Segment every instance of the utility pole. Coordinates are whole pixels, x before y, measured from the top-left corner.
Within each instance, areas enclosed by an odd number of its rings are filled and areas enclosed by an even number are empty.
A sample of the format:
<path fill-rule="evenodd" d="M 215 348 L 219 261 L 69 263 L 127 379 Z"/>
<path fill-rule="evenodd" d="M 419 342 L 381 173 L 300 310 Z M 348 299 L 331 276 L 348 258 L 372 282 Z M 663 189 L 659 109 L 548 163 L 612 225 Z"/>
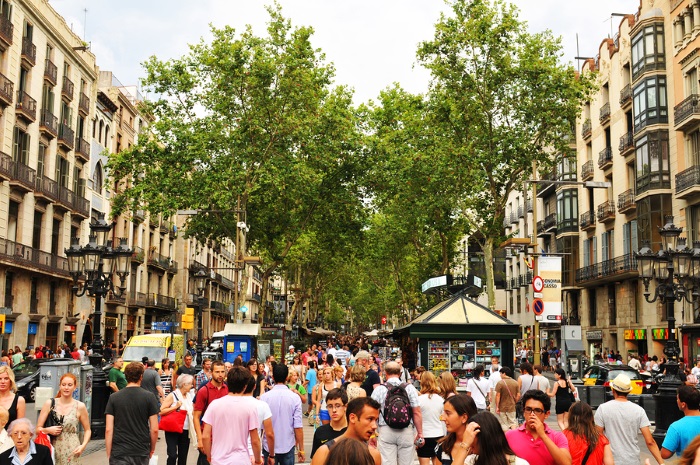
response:
<path fill-rule="evenodd" d="M 535 182 L 532 182 L 533 221 L 532 232 L 533 230 L 533 237 L 530 245 L 533 249 L 532 273 L 533 277 L 538 275 L 538 257 L 537 248 L 538 244 L 537 235 L 538 234 L 537 227 L 537 183 L 536 181 L 538 177 L 537 172 L 537 162 L 533 159 L 532 166 L 532 177 Z M 534 340 L 533 359 L 536 365 L 540 363 L 540 333 L 539 322 L 533 312 L 533 316 L 535 317 L 534 332 Z M 534 294 L 533 298 L 529 301 L 534 302 Z M 532 289 L 532 287 L 528 285 L 528 289 Z"/>

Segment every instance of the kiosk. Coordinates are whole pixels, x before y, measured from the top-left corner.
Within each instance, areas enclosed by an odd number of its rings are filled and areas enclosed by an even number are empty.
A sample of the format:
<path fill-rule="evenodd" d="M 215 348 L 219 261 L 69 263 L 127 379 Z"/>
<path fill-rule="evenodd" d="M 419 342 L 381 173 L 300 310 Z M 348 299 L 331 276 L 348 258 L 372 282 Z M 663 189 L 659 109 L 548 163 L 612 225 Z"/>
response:
<path fill-rule="evenodd" d="M 492 356 L 498 357 L 501 365 L 513 368 L 514 347 L 512 342 L 519 337 L 520 326 L 501 316 L 475 301 L 459 293 L 440 303 L 422 314 L 406 325 L 394 330 L 395 337 L 403 339 L 401 346 L 405 346 L 409 339 L 415 342 L 418 349 L 417 365 L 422 365 L 437 376 L 446 371 L 451 372 L 456 379 L 459 388 L 465 387 L 475 365 L 483 364 L 488 376 Z"/>
<path fill-rule="evenodd" d="M 244 362 L 246 362 L 257 353 L 257 341 L 260 334 L 260 325 L 248 323 L 227 323 L 224 328 L 223 333 L 223 361 L 233 363 L 238 354 L 242 356 Z"/>

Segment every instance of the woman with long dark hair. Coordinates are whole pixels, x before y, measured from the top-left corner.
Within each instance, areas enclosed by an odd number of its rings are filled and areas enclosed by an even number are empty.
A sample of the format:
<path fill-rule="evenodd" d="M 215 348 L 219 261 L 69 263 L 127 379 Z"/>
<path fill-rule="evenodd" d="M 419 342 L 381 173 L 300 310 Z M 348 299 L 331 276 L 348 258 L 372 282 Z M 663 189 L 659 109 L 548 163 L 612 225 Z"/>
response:
<path fill-rule="evenodd" d="M 614 461 L 609 441 L 598 429 L 595 424 L 593 412 L 590 406 L 584 402 L 576 402 L 571 407 L 569 411 L 568 424 L 568 428 L 563 432 L 568 440 L 569 448 L 572 459 L 572 465 L 581 465 L 586 454 L 590 449 L 590 454 L 585 465 L 613 465 Z"/>
<path fill-rule="evenodd" d="M 557 417 L 557 422 L 561 431 L 563 431 L 568 428 L 568 423 L 569 409 L 572 404 L 569 394 L 574 389 L 571 381 L 567 378 L 566 373 L 562 368 L 557 368 L 555 371 L 555 382 L 552 390 L 547 389 L 547 395 L 556 399 L 555 409 Z"/>
<path fill-rule="evenodd" d="M 469 418 L 466 425 L 463 443 L 460 447 L 465 448 L 467 455 L 464 462 L 467 465 L 530 465 L 527 461 L 515 455 L 506 438 L 498 418 L 489 412 L 481 412 Z"/>
<path fill-rule="evenodd" d="M 466 435 L 466 426 L 468 419 L 477 414 L 477 409 L 473 398 L 464 394 L 458 394 L 452 396 L 445 400 L 441 417 L 445 424 L 447 435 L 438 441 L 437 447 L 435 448 L 436 456 L 435 460 L 444 465 L 461 465 L 467 457 L 468 447 L 465 441 L 468 439 Z"/>

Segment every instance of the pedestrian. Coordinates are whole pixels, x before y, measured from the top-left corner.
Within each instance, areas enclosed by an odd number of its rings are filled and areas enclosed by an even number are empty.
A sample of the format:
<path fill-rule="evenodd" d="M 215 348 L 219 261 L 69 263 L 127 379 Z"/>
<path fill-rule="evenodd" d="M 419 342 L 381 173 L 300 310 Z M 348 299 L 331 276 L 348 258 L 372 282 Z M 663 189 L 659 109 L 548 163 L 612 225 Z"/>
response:
<path fill-rule="evenodd" d="M 277 465 L 285 465 L 294 463 L 295 445 L 297 449 L 298 459 L 302 463 L 305 459 L 301 401 L 298 396 L 290 391 L 284 383 L 288 375 L 288 367 L 283 364 L 276 364 L 273 369 L 273 377 L 276 385 L 268 392 L 261 396 L 261 400 L 268 404 L 272 412 L 272 418 L 275 441 L 273 450 L 269 450 L 265 441 L 263 445 L 263 454 L 267 462 L 269 456 L 274 458 Z"/>
<path fill-rule="evenodd" d="M 478 363 L 473 370 L 473 377 L 468 380 L 467 385 L 467 394 L 474 398 L 478 411 L 485 411 L 489 406 L 490 382 L 483 377 L 484 370 L 484 366 Z"/>
<path fill-rule="evenodd" d="M 422 416 L 423 432 L 425 436 L 423 445 L 417 448 L 417 454 L 420 465 L 428 465 L 435 462 L 437 441 L 445 435 L 445 431 L 444 426 L 441 420 L 441 415 L 443 410 L 444 400 L 440 395 L 439 387 L 436 379 L 432 372 L 425 371 L 421 376 L 421 385 L 420 394 L 418 398 Z"/>
<path fill-rule="evenodd" d="M 684 415 L 682 418 L 672 423 L 668 428 L 660 451 L 662 458 L 667 459 L 671 458 L 674 453 L 680 457 L 693 439 L 700 434 L 700 392 L 693 386 L 683 385 L 678 388 L 677 397 L 677 405 Z"/>
<path fill-rule="evenodd" d="M 299 382 L 299 376 L 297 371 L 292 368 L 289 373 L 286 383 L 291 392 L 296 393 L 300 397 L 302 404 L 306 401 L 307 396 L 307 392 L 304 387 L 302 383 Z"/>
<path fill-rule="evenodd" d="M 91 438 L 90 418 L 85 404 L 73 398 L 73 394 L 78 386 L 78 381 L 75 375 L 71 373 L 66 373 L 59 379 L 59 392 L 56 398 L 47 399 L 42 408 L 37 421 L 37 432 L 43 432 L 51 436 L 54 449 L 55 465 L 81 465 L 81 456 Z M 47 428 L 43 427 L 52 410 L 62 421 L 61 425 L 55 425 Z M 78 434 L 81 426 L 83 430 L 83 440 L 81 441 Z"/>
<path fill-rule="evenodd" d="M 316 387 L 316 391 L 314 399 L 314 402 L 318 417 L 322 425 L 328 424 L 330 421 L 330 416 L 326 406 L 326 398 L 329 391 L 336 388 L 341 387 L 333 380 L 333 369 L 330 367 L 325 367 L 322 372 L 322 382 Z"/>
<path fill-rule="evenodd" d="M 518 425 L 516 418 L 516 404 L 521 396 L 517 382 L 511 378 L 512 371 L 507 366 L 500 369 L 501 379 L 495 387 L 496 395 L 496 412 L 500 418 L 503 429 L 506 430 L 516 428 Z"/>
<path fill-rule="evenodd" d="M 543 365 L 535 364 L 533 367 L 533 371 L 535 382 L 533 387 L 542 391 L 546 393 L 550 389 L 549 381 L 543 374 Z"/>
<path fill-rule="evenodd" d="M 8 433 L 13 441 L 13 446 L 0 454 L 0 465 L 53 465 L 53 461 L 51 457 L 51 450 L 47 446 L 35 443 L 32 439 L 34 435 L 35 431 L 34 425 L 26 418 L 20 418 L 9 424 Z"/>
<path fill-rule="evenodd" d="M 629 401 L 627 397 L 632 389 L 630 377 L 621 373 L 610 383 L 613 399 L 598 406 L 594 417 L 596 426 L 603 430 L 610 441 L 614 460 L 616 465 L 638 465 L 640 452 L 637 435 L 641 432 L 649 451 L 659 465 L 664 463 L 657 445 L 650 432 L 650 422 L 644 409 L 638 405 Z"/>
<path fill-rule="evenodd" d="M 208 358 L 204 358 L 202 362 L 202 368 L 200 372 L 196 374 L 195 392 L 198 392 L 200 388 L 210 381 L 212 374 L 211 372 L 212 360 Z"/>
<path fill-rule="evenodd" d="M 547 390 L 547 396 L 556 398 L 555 409 L 557 417 L 557 422 L 561 431 L 563 431 L 568 428 L 569 407 L 570 409 L 572 402 L 570 395 L 574 390 L 574 388 L 571 382 L 567 377 L 565 371 L 561 368 L 557 368 L 555 371 L 555 382 L 552 390 Z"/>
<path fill-rule="evenodd" d="M 127 386 L 127 380 L 124 373 L 121 370 L 123 363 L 123 359 L 119 356 L 114 362 L 108 374 L 109 386 L 112 392 L 117 392 L 123 389 Z"/>
<path fill-rule="evenodd" d="M 571 458 L 566 437 L 563 433 L 552 430 L 545 422 L 550 413 L 551 401 L 547 394 L 539 390 L 533 389 L 525 393 L 522 398 L 525 421 L 520 427 L 505 432 L 508 443 L 515 454 L 533 465 L 571 465 Z"/>
<path fill-rule="evenodd" d="M 316 429 L 314 434 L 310 458 L 313 459 L 315 453 L 323 444 L 340 436 L 346 431 L 348 425 L 346 415 L 346 408 L 348 401 L 348 397 L 346 391 L 337 387 L 328 393 L 326 401 L 331 420 L 329 424 L 323 425 Z"/>
<path fill-rule="evenodd" d="M 178 377 L 176 388 L 164 400 L 160 408 L 160 415 L 164 417 L 175 412 L 186 411 L 182 432 L 165 431 L 165 436 L 167 448 L 167 465 L 186 465 L 189 448 L 191 442 L 196 443 L 197 439 L 193 424 L 193 396 L 191 392 L 194 382 L 194 378 L 190 375 L 184 374 Z"/>
<path fill-rule="evenodd" d="M 374 447 L 369 445 L 369 441 L 374 435 L 377 429 L 377 422 L 380 415 L 379 411 L 380 406 L 375 400 L 370 397 L 359 397 L 348 403 L 346 410 L 346 415 L 348 426 L 344 434 L 333 440 L 329 440 L 317 450 L 310 465 L 336 465 L 336 462 L 331 462 L 328 458 L 332 450 L 337 445 L 346 440 L 353 439 L 359 441 L 367 447 L 374 461 L 374 465 L 380 465 L 383 463 L 379 451 Z"/>
<path fill-rule="evenodd" d="M 25 417 L 26 405 L 24 398 L 18 393 L 13 370 L 8 365 L 0 366 L 0 405 L 8 410 L 9 415 L 8 424 L 13 422 L 16 418 L 21 418 Z"/>
<path fill-rule="evenodd" d="M 438 445 L 435 449 L 437 459 L 440 463 L 449 464 L 462 464 L 467 456 L 467 447 L 464 445 L 466 425 L 469 418 L 477 414 L 477 409 L 473 398 L 465 395 L 457 395 L 451 397 L 445 401 L 443 411 L 441 418 L 445 425 L 446 434 L 442 439 L 438 441 Z"/>
<path fill-rule="evenodd" d="M 330 450 L 326 459 L 325 465 L 375 465 L 375 461 L 367 445 L 361 441 L 351 438 L 347 438 L 339 443 Z"/>
<path fill-rule="evenodd" d="M 248 449 L 248 440 L 250 440 L 253 451 L 254 465 L 262 465 L 260 436 L 258 431 L 259 423 L 256 406 L 245 397 L 244 393 L 249 381 L 252 377 L 249 370 L 241 366 L 233 366 L 227 376 L 228 394 L 211 402 L 202 418 L 203 425 L 202 436 L 205 453 L 209 462 L 213 465 L 246 464 L 250 463 L 250 457 Z"/>
<path fill-rule="evenodd" d="M 155 361 L 152 359 L 148 359 L 146 363 L 142 381 L 141 384 L 141 388 L 146 390 L 154 395 L 159 405 L 162 403 L 165 398 L 165 394 L 161 382 L 161 378 L 155 367 Z"/>
<path fill-rule="evenodd" d="M 261 439 L 261 449 L 262 447 L 262 438 L 264 433 L 267 443 L 271 445 L 270 448 L 274 449 L 274 432 L 272 424 L 272 413 L 268 405 L 262 401 L 253 397 L 253 392 L 255 388 L 255 380 L 251 377 L 249 380 L 243 395 L 256 407 L 258 417 L 259 431 L 259 435 Z M 252 464 L 255 460 L 254 453 L 250 439 L 248 440 L 248 452 L 250 456 L 250 463 Z M 274 460 L 268 458 L 268 462 L 274 463 Z"/>
<path fill-rule="evenodd" d="M 418 443 L 424 443 L 422 417 L 418 394 L 412 384 L 401 383 L 400 379 L 401 369 L 397 362 L 387 362 L 383 365 L 386 376 L 386 382 L 374 390 L 371 397 L 379 403 L 382 414 L 379 419 L 378 426 L 378 447 L 384 465 L 409 464 L 413 460 L 414 446 L 414 440 Z"/>
<path fill-rule="evenodd" d="M 211 403 L 215 400 L 228 395 L 228 387 L 226 381 L 227 372 L 223 363 L 219 360 L 212 362 L 212 378 L 204 387 L 197 392 L 193 408 L 193 418 L 194 428 L 197 439 L 197 448 L 199 452 L 197 463 L 199 465 L 208 465 L 208 461 L 204 449 L 204 445 L 201 426 L 201 419 Z"/>
<path fill-rule="evenodd" d="M 381 383 L 381 380 L 377 371 L 370 368 L 370 354 L 364 350 L 360 350 L 355 356 L 356 363 L 364 367 L 366 371 L 366 377 L 364 382 L 361 387 L 365 390 L 367 396 L 371 396 L 374 389 L 378 387 Z"/>
<path fill-rule="evenodd" d="M 569 421 L 568 428 L 563 432 L 567 439 L 568 445 L 572 460 L 572 465 L 582 465 L 583 460 L 587 457 L 586 465 L 614 465 L 614 462 L 609 440 L 596 427 L 591 406 L 584 402 L 577 402 L 572 405 L 569 412 Z"/>
<path fill-rule="evenodd" d="M 501 381 L 501 377 L 500 373 L 501 367 L 499 363 L 499 358 L 495 356 L 491 358 L 490 373 L 489 377 L 491 397 L 490 408 L 491 413 L 496 414 L 497 406 L 496 397 L 496 393 L 495 389 L 497 384 Z"/>
<path fill-rule="evenodd" d="M 178 368 L 174 375 L 172 380 L 173 386 L 176 386 L 177 377 L 182 374 L 188 374 L 196 377 L 196 369 L 192 365 L 193 358 L 190 353 L 186 353 L 183 359 L 183 362 Z"/>
<path fill-rule="evenodd" d="M 442 396 L 445 401 L 452 396 L 457 395 L 456 384 L 454 377 L 449 371 L 446 371 L 441 373 L 437 380 L 440 390 Z"/>
<path fill-rule="evenodd" d="M 354 365 L 350 371 L 349 379 L 349 383 L 344 386 L 347 392 L 348 398 L 348 402 L 358 397 L 364 397 L 368 395 L 362 387 L 361 387 L 364 382 L 366 375 L 365 368 L 360 365 Z"/>
<path fill-rule="evenodd" d="M 148 465 L 149 458 L 153 455 L 158 437 L 158 422 L 157 417 L 159 409 L 156 400 L 152 394 L 140 388 L 144 367 L 140 362 L 131 362 L 125 369 L 124 375 L 127 381 L 126 387 L 110 395 L 105 410 L 106 419 L 105 440 L 106 452 L 110 465 Z"/>
<path fill-rule="evenodd" d="M 161 380 L 161 384 L 163 391 L 164 396 L 167 396 L 171 392 L 172 388 L 172 380 L 173 370 L 171 366 L 170 358 L 163 358 L 161 362 L 161 367 L 158 371 Z"/>
<path fill-rule="evenodd" d="M 489 412 L 483 411 L 472 416 L 467 420 L 463 440 L 458 446 L 465 451 L 459 451 L 460 455 L 466 455 L 465 462 L 472 465 L 495 464 L 529 465 L 527 461 L 518 456 L 511 448 L 497 418 Z M 456 459 L 455 463 L 459 463 Z"/>
<path fill-rule="evenodd" d="M 402 383 L 409 383 L 412 381 L 411 378 L 410 373 L 407 368 L 404 367 L 402 358 L 398 357 L 394 360 L 399 364 L 401 370 L 401 374 L 399 378 Z"/>

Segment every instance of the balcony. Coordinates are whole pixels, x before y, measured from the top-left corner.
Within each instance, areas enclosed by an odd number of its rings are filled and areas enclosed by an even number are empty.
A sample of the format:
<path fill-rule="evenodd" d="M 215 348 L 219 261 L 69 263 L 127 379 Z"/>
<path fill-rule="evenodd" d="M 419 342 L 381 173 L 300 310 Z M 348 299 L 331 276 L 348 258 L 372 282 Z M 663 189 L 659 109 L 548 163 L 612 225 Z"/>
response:
<path fill-rule="evenodd" d="M 170 260 L 169 267 L 168 265 L 167 272 L 168 272 L 172 274 L 176 274 L 178 271 L 178 262 L 174 260 Z"/>
<path fill-rule="evenodd" d="M 30 123 L 34 122 L 36 119 L 36 101 L 32 98 L 24 91 L 20 90 L 17 94 L 16 111 L 17 116 L 24 119 Z"/>
<path fill-rule="evenodd" d="M 145 255 L 143 248 L 136 246 L 133 247 L 132 259 L 132 263 L 136 263 L 140 264 L 144 263 Z"/>
<path fill-rule="evenodd" d="M 166 310 L 175 310 L 176 306 L 175 299 L 172 297 L 154 293 L 150 293 L 146 295 L 146 302 L 145 306 L 149 308 L 154 308 Z"/>
<path fill-rule="evenodd" d="M 595 229 L 596 219 L 595 215 L 593 211 L 589 211 L 580 215 L 580 219 L 579 223 L 580 229 L 584 230 L 588 230 Z"/>
<path fill-rule="evenodd" d="M 596 286 L 608 282 L 614 282 L 637 277 L 638 275 L 636 259 L 633 254 L 627 254 L 620 257 L 604 261 L 577 269 L 575 279 L 578 284 L 586 286 Z"/>
<path fill-rule="evenodd" d="M 506 279 L 505 282 L 505 289 L 506 291 L 510 291 L 514 289 L 513 288 L 512 283 L 510 279 Z"/>
<path fill-rule="evenodd" d="M 27 192 L 34 190 L 36 183 L 36 171 L 23 163 L 13 161 L 13 165 L 12 168 L 13 174 L 10 180 L 10 185 L 15 188 Z"/>
<path fill-rule="evenodd" d="M 136 223 L 140 223 L 144 221 L 145 219 L 145 211 L 143 210 L 136 210 L 133 214 L 133 221 Z"/>
<path fill-rule="evenodd" d="M 53 87 L 57 84 L 57 67 L 50 59 L 45 59 L 44 79 L 48 83 Z"/>
<path fill-rule="evenodd" d="M 228 314 L 228 310 L 224 303 L 219 301 L 211 301 L 210 304 L 210 308 L 214 311 L 220 313 L 224 313 Z"/>
<path fill-rule="evenodd" d="M 157 269 L 164 271 L 168 270 L 171 263 L 171 259 L 160 254 L 154 251 L 149 251 L 148 258 L 148 266 Z"/>
<path fill-rule="evenodd" d="M 528 199 L 526 203 L 526 209 L 528 213 L 532 213 L 533 211 L 533 203 L 531 199 Z"/>
<path fill-rule="evenodd" d="M 613 201 L 608 200 L 597 206 L 597 218 L 598 222 L 602 223 L 606 223 L 615 219 L 615 205 Z"/>
<path fill-rule="evenodd" d="M 7 107 L 13 104 L 14 86 L 12 82 L 7 77 L 0 73 L 0 106 Z"/>
<path fill-rule="evenodd" d="M 81 92 L 79 98 L 78 109 L 80 114 L 86 117 L 89 115 L 90 111 L 90 101 L 89 97 L 85 94 Z"/>
<path fill-rule="evenodd" d="M 547 231 L 544 226 L 545 222 L 544 220 L 540 220 L 538 221 L 537 222 L 537 237 L 544 237 L 548 236 L 552 234 L 552 231 Z"/>
<path fill-rule="evenodd" d="M 582 125 L 582 133 L 581 133 L 584 140 L 590 138 L 592 133 L 592 125 L 590 119 L 587 119 Z"/>
<path fill-rule="evenodd" d="M 222 276 L 221 285 L 231 290 L 235 290 L 235 285 L 233 281 L 227 278 Z"/>
<path fill-rule="evenodd" d="M 511 212 L 510 216 L 510 220 L 511 224 L 515 224 L 519 223 L 519 218 L 517 214 L 517 212 Z"/>
<path fill-rule="evenodd" d="M 632 103 L 632 96 L 633 98 L 632 88 L 630 84 L 627 84 L 620 92 L 620 97 L 619 102 L 621 107 L 625 108 L 627 106 Z"/>
<path fill-rule="evenodd" d="M 685 99 L 679 104 L 674 107 L 674 130 L 687 132 L 697 126 L 700 121 L 700 95 L 696 94 L 692 94 Z"/>
<path fill-rule="evenodd" d="M 635 194 L 633 189 L 628 189 L 628 190 L 618 195 L 618 201 L 617 208 L 619 213 L 632 212 L 636 210 Z"/>
<path fill-rule="evenodd" d="M 557 223 L 557 217 L 556 213 L 551 213 L 545 217 L 543 227 L 544 230 L 550 232 L 552 231 L 556 231 Z"/>
<path fill-rule="evenodd" d="M 525 206 L 522 205 L 518 206 L 518 216 L 519 218 L 523 218 L 524 216 L 525 210 L 524 212 L 524 207 Z"/>
<path fill-rule="evenodd" d="M 168 226 L 167 222 L 162 221 L 159 225 L 159 232 L 162 234 L 166 234 L 168 230 Z"/>
<path fill-rule="evenodd" d="M 254 302 L 261 303 L 261 295 L 256 293 L 252 293 L 247 296 L 247 300 L 256 301 Z"/>
<path fill-rule="evenodd" d="M 683 199 L 687 199 L 700 194 L 700 165 L 694 165 L 689 168 L 677 174 L 675 178 L 676 184 L 676 197 Z"/>
<path fill-rule="evenodd" d="M 600 124 L 604 124 L 610 121 L 611 109 L 610 103 L 605 103 L 600 109 L 599 118 Z"/>
<path fill-rule="evenodd" d="M 14 176 L 14 169 L 15 163 L 10 155 L 0 152 L 0 180 L 11 180 Z"/>
<path fill-rule="evenodd" d="M 147 303 L 147 298 L 146 293 L 130 291 L 128 299 L 128 307 L 145 307 Z"/>
<path fill-rule="evenodd" d="M 23 37 L 22 42 L 21 57 L 22 63 L 28 67 L 33 67 L 36 63 L 36 46 L 29 37 Z"/>
<path fill-rule="evenodd" d="M 503 227 L 505 228 L 509 228 L 510 226 L 510 216 L 505 214 L 503 222 Z"/>
<path fill-rule="evenodd" d="M 46 252 L 12 241 L 0 237 L 0 261 L 7 264 L 48 274 L 60 276 L 69 279 L 69 272 L 67 260 L 66 258 Z"/>
<path fill-rule="evenodd" d="M 619 149 L 620 155 L 625 156 L 625 157 L 629 155 L 634 155 L 634 151 L 635 147 L 633 133 L 631 131 L 620 137 Z"/>
<path fill-rule="evenodd" d="M 549 171 L 544 173 L 541 173 L 540 178 L 540 182 L 537 183 L 537 197 L 543 198 L 547 196 L 552 194 L 556 189 L 556 185 L 547 181 L 553 181 L 557 180 L 557 175 L 556 168 L 554 168 Z"/>
<path fill-rule="evenodd" d="M 13 41 L 13 31 L 14 27 L 11 21 L 7 17 L 0 15 L 0 48 L 5 50 L 12 45 Z"/>
<path fill-rule="evenodd" d="M 61 123 L 59 126 L 58 137 L 58 144 L 62 147 L 67 151 L 73 150 L 75 138 L 75 134 L 73 130 L 69 125 L 65 123 Z"/>
<path fill-rule="evenodd" d="M 56 202 L 58 199 L 58 183 L 55 181 L 44 176 L 36 176 L 36 187 L 34 193 L 35 198 L 43 198 L 48 201 L 52 202 Z"/>
<path fill-rule="evenodd" d="M 58 202 L 54 206 L 54 208 L 61 208 L 66 211 L 73 211 L 74 199 L 75 195 L 74 195 L 73 191 L 63 186 L 59 185 L 58 190 Z"/>
<path fill-rule="evenodd" d="M 599 153 L 598 164 L 599 168 L 604 170 L 607 169 L 612 168 L 613 160 L 613 152 L 611 147 L 607 147 Z"/>
<path fill-rule="evenodd" d="M 584 181 L 592 180 L 594 176 L 594 165 L 592 160 L 589 160 L 583 164 L 581 170 L 581 180 Z"/>
<path fill-rule="evenodd" d="M 46 109 L 42 109 L 40 112 L 39 128 L 42 133 L 43 134 L 50 139 L 55 138 L 58 134 L 58 121 L 57 117 L 53 115 L 50 111 Z"/>
<path fill-rule="evenodd" d="M 73 211 L 73 215 L 82 217 L 85 219 L 89 217 L 90 209 L 90 201 L 87 199 L 77 194 L 74 195 Z"/>
<path fill-rule="evenodd" d="M 72 81 L 68 77 L 64 76 L 63 78 L 62 85 L 61 96 L 65 98 L 69 102 L 73 101 L 74 89 L 74 85 Z"/>
<path fill-rule="evenodd" d="M 123 294 L 120 298 L 112 292 L 110 290 L 105 297 L 105 303 L 109 305 L 124 305 L 126 302 L 126 298 Z"/>
<path fill-rule="evenodd" d="M 88 142 L 80 137 L 76 136 L 75 141 L 75 153 L 76 157 L 81 159 L 86 162 L 88 162 L 90 157 L 90 146 Z"/>

